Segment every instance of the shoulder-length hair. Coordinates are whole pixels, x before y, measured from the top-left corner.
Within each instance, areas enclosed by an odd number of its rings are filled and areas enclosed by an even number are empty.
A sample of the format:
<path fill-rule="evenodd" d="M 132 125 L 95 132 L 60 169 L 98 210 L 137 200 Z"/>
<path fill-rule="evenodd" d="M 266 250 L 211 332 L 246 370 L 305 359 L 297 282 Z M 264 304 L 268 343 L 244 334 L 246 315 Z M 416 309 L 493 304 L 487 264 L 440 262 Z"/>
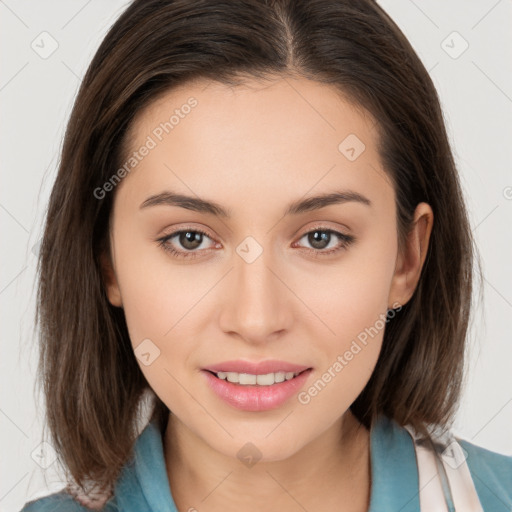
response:
<path fill-rule="evenodd" d="M 209 79 L 232 85 L 242 84 L 245 78 L 267 78 L 271 76 L 297 76 L 332 85 L 356 106 L 370 112 L 377 122 L 380 158 L 395 190 L 399 247 L 403 246 L 417 203 L 428 202 L 434 211 L 434 225 L 427 256 L 415 294 L 386 327 L 380 357 L 369 381 L 350 409 L 368 428 L 379 413 L 428 435 L 426 425 L 449 425 L 457 407 L 464 373 L 466 340 L 472 292 L 472 265 L 476 253 L 459 180 L 446 131 L 438 96 L 430 76 L 403 33 L 374 0 L 134 0 L 112 26 L 95 55 L 81 84 L 65 134 L 58 173 L 50 198 L 40 256 L 36 320 L 40 331 L 40 360 L 37 374 L 43 385 L 52 443 L 70 476 L 79 485 L 90 479 L 106 488 L 111 487 L 130 456 L 138 430 L 141 397 L 150 388 L 137 363 L 130 341 L 123 310 L 109 304 L 102 272 L 102 254 L 109 254 L 108 234 L 113 192 L 98 199 L 94 191 L 103 186 L 126 159 L 126 134 L 135 116 L 159 95 L 192 79 Z M 154 393 L 153 415 L 164 429 L 169 410 Z"/>

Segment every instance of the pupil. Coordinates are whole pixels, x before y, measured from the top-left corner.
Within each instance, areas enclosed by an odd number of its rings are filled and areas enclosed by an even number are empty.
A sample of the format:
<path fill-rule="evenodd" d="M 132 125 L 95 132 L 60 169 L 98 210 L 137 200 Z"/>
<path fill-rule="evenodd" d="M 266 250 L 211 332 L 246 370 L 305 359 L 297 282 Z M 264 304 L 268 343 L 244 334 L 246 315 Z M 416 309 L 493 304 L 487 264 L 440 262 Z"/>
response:
<path fill-rule="evenodd" d="M 312 246 L 318 249 L 324 248 L 328 245 L 330 238 L 330 233 L 329 233 L 325 231 L 314 231 L 314 232 L 310 234 L 310 242 Z"/>
<path fill-rule="evenodd" d="M 186 232 L 181 235 L 180 239 L 180 243 L 186 248 L 190 249 L 194 249 L 201 245 L 202 233 L 196 232 Z"/>

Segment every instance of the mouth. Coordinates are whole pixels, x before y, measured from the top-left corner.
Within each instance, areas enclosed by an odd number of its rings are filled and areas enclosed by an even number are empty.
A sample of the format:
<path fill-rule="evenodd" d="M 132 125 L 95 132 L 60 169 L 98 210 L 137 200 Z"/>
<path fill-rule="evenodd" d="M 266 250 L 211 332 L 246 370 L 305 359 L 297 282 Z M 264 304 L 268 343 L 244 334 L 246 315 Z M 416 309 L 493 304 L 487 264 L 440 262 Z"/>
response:
<path fill-rule="evenodd" d="M 312 370 L 312 368 L 308 368 L 298 372 L 287 372 L 281 371 L 262 374 L 239 373 L 235 372 L 226 372 L 220 371 L 216 372 L 209 370 L 205 370 L 220 380 L 224 380 L 240 386 L 270 386 L 295 379 L 300 375 L 304 373 Z"/>
<path fill-rule="evenodd" d="M 264 369 L 240 368 L 240 363 L 235 364 L 240 370 L 251 371 L 255 373 L 244 373 L 228 371 L 236 368 L 226 368 L 227 364 L 222 364 L 215 368 L 203 369 L 202 373 L 206 378 L 206 383 L 216 396 L 234 408 L 249 412 L 260 412 L 267 411 L 281 407 L 305 386 L 314 368 L 299 367 L 295 365 L 286 364 L 272 363 L 273 368 L 267 363 Z"/>

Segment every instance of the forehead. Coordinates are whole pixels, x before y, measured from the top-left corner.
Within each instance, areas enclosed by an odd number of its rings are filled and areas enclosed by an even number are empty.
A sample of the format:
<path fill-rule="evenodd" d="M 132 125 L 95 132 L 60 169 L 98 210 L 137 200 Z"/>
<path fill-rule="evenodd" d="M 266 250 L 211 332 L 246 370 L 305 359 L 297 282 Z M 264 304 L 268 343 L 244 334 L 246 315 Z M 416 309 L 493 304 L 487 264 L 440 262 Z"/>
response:
<path fill-rule="evenodd" d="M 305 79 L 279 78 L 269 82 L 249 80 L 240 85 L 231 86 L 212 81 L 200 80 L 181 85 L 166 92 L 139 113 L 130 127 L 127 157 L 150 142 L 151 148 L 119 187 L 130 183 L 133 194 L 156 193 L 168 184 L 171 188 L 211 197 L 210 189 L 218 189 L 242 199 L 258 192 L 267 193 L 267 197 L 290 193 L 295 197 L 313 188 L 318 192 L 336 187 L 363 188 L 371 194 L 392 195 L 391 182 L 382 168 L 377 150 L 378 137 L 375 120 L 367 111 L 354 105 L 334 87 Z"/>
<path fill-rule="evenodd" d="M 259 136 L 255 142 L 264 141 L 272 147 L 285 140 L 290 144 L 293 135 L 297 146 L 306 139 L 310 139 L 314 130 L 324 137 L 330 131 L 337 138 L 350 130 L 364 139 L 373 138 L 376 134 L 373 129 L 375 121 L 369 112 L 349 101 L 348 97 L 333 86 L 305 79 L 289 78 L 282 77 L 268 80 L 247 79 L 239 85 L 233 86 L 210 80 L 198 79 L 178 86 L 158 96 L 135 119 L 130 128 L 130 138 L 132 142 L 144 134 L 153 132 L 160 124 L 170 120 L 174 115 L 172 131 L 175 136 L 184 131 L 183 126 L 178 130 L 178 125 L 188 125 L 200 143 L 229 136 L 243 139 L 245 135 Z M 327 137 L 326 144 L 333 142 Z M 196 106 L 189 107 L 193 100 Z"/>

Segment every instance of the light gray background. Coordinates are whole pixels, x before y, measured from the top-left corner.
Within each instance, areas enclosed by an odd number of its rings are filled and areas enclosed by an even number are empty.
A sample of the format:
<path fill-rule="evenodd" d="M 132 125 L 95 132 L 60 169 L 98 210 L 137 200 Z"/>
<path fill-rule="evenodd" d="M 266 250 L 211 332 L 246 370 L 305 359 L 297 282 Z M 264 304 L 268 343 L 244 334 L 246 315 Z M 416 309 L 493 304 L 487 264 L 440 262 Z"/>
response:
<path fill-rule="evenodd" d="M 42 2 L 18 0 L 0 0 L 1 39 L 0 104 L 2 118 L 0 155 L 1 159 L 0 218 L 2 244 L 2 263 L 0 267 L 0 292 L 2 356 L 0 360 L 1 368 L 0 443 L 3 463 L 0 472 L 0 511 L 18 511 L 25 501 L 63 486 L 52 463 L 45 473 L 38 464 L 41 438 L 42 402 L 34 389 L 37 349 L 33 332 L 35 257 L 45 209 L 56 170 L 63 132 L 80 79 L 106 31 L 127 5 L 126 0 L 54 0 Z M 450 1 L 436 0 L 381 0 L 381 4 L 405 33 L 429 71 L 438 90 L 467 199 L 473 230 L 481 251 L 485 279 L 483 288 L 484 300 L 475 313 L 470 337 L 472 349 L 471 368 L 456 426 L 457 433 L 474 443 L 495 451 L 512 454 L 512 341 L 510 333 L 512 310 L 512 230 L 512 75 L 511 0 Z M 42 52 L 51 49 L 52 37 L 59 46 L 49 58 L 42 58 L 30 45 Z M 46 464 L 51 463 L 51 448 L 45 452 Z M 469 47 L 460 56 L 466 40 Z"/>

